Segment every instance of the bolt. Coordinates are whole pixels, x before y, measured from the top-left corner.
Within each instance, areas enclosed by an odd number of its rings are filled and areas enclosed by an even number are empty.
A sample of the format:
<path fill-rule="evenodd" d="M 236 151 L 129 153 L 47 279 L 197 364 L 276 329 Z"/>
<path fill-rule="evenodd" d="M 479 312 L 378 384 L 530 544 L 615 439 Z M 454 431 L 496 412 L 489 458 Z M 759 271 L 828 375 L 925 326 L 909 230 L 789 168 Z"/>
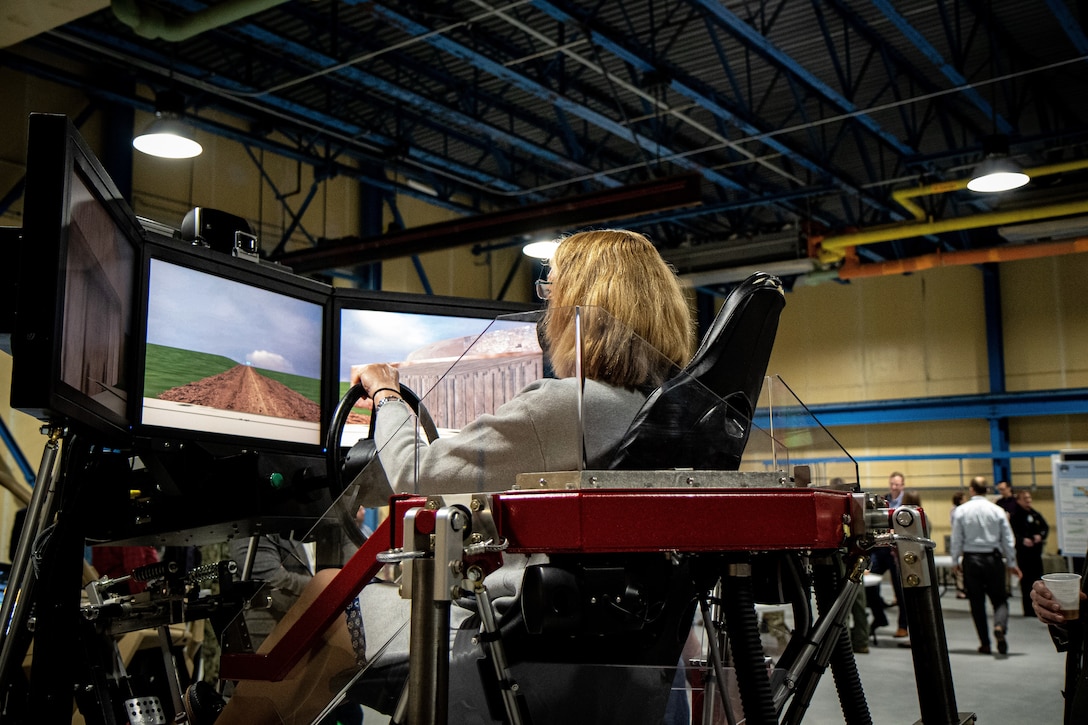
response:
<path fill-rule="evenodd" d="M 686 480 L 686 484 L 690 487 L 694 486 L 695 485 L 695 481 L 693 477 L 687 477 Z"/>
<path fill-rule="evenodd" d="M 906 577 L 906 582 L 907 586 L 912 587 L 917 587 L 920 583 L 920 578 L 915 574 L 911 574 Z"/>
<path fill-rule="evenodd" d="M 595 596 L 591 596 L 589 600 L 590 604 L 594 604 L 594 606 L 597 602 L 597 598 Z"/>
<path fill-rule="evenodd" d="M 918 557 L 916 553 L 912 552 L 908 552 L 904 557 L 904 562 L 909 565 L 915 565 L 918 561 Z"/>
<path fill-rule="evenodd" d="M 538 482 L 539 487 L 542 488 L 547 488 L 548 484 L 546 479 L 542 477 L 541 477 Z"/>
<path fill-rule="evenodd" d="M 470 509 L 473 511 L 480 511 L 483 507 L 482 501 L 478 498 L 473 497 L 470 502 Z"/>
<path fill-rule="evenodd" d="M 903 527 L 908 527 L 913 523 L 914 515 L 910 510 L 905 509 L 901 509 L 896 512 L 895 517 L 897 523 Z"/>
<path fill-rule="evenodd" d="M 477 532 L 470 535 L 470 544 L 479 544 L 483 542 L 483 535 Z"/>
<path fill-rule="evenodd" d="M 439 504 L 437 500 L 431 499 L 426 502 L 425 506 L 426 510 L 431 510 L 431 511 L 439 509 Z"/>

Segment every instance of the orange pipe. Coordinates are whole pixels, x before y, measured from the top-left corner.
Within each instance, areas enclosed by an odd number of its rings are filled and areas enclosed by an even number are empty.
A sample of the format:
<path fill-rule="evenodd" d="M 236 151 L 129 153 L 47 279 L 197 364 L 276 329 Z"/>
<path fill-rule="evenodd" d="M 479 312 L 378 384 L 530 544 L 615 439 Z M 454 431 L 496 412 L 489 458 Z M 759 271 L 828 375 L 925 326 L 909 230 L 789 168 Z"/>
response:
<path fill-rule="evenodd" d="M 860 265 L 855 259 L 850 259 L 838 270 L 839 279 L 852 279 L 910 273 L 940 267 L 980 264 L 991 262 L 1004 262 L 1088 252 L 1088 237 L 1069 241 L 1023 245 L 1010 245 L 983 249 L 952 252 L 941 252 L 910 258 Z"/>

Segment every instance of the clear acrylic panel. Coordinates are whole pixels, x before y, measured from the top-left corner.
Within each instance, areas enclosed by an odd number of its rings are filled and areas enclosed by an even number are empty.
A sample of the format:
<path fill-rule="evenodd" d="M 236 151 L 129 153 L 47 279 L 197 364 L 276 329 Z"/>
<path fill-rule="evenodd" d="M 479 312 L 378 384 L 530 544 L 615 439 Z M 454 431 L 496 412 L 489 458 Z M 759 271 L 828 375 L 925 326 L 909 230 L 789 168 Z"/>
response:
<path fill-rule="evenodd" d="M 792 390 L 780 376 L 767 376 L 755 415 L 755 424 L 767 431 L 767 436 L 753 437 L 745 456 L 746 464 L 756 466 L 763 465 L 779 470 L 788 470 L 797 485 L 856 487 L 859 480 L 857 463 Z"/>

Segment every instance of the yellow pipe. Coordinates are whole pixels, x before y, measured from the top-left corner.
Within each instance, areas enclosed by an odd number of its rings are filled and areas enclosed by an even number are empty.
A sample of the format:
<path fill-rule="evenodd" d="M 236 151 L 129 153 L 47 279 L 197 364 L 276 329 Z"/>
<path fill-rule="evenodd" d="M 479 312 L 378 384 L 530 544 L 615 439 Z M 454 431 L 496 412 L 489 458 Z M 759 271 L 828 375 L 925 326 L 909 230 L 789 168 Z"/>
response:
<path fill-rule="evenodd" d="M 880 242 L 888 242 L 898 239 L 908 239 L 947 232 L 960 232 L 966 229 L 975 229 L 1042 220 L 1078 214 L 1088 214 L 1088 200 L 1010 211 L 1001 211 L 930 222 L 921 222 L 874 228 L 866 231 L 815 240 L 820 244 L 819 261 L 825 264 L 838 261 L 845 257 L 847 249 Z"/>
<path fill-rule="evenodd" d="M 893 191 L 891 195 L 894 200 L 911 213 L 916 220 L 923 221 L 927 218 L 924 209 L 910 200 L 917 197 L 928 196 L 966 189 L 970 178 L 950 181 L 938 182 L 932 184 Z M 1025 169 L 1024 173 L 1030 178 L 1081 170 L 1088 168 L 1088 159 L 1041 166 L 1031 169 Z"/>

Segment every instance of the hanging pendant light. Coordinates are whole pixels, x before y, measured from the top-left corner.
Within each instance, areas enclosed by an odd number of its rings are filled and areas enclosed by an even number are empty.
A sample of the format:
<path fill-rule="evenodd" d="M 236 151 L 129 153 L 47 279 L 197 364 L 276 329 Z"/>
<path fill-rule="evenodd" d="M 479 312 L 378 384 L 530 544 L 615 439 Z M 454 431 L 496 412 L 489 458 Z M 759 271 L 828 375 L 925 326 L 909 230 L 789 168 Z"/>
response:
<path fill-rule="evenodd" d="M 180 93 L 172 91 L 162 91 L 156 97 L 156 117 L 142 134 L 135 137 L 133 141 L 134 148 L 146 154 L 162 158 L 177 159 L 192 158 L 201 154 L 203 150 L 202 146 L 196 141 L 193 129 L 181 120 L 184 114 L 184 100 Z"/>
<path fill-rule="evenodd" d="M 975 192 L 990 193 L 1007 191 L 1021 187 L 1028 183 L 1031 178 L 1008 156 L 1009 148 L 1008 138 L 1003 135 L 994 135 L 983 140 L 984 160 L 975 168 L 973 176 L 967 185 L 968 189 Z"/>

